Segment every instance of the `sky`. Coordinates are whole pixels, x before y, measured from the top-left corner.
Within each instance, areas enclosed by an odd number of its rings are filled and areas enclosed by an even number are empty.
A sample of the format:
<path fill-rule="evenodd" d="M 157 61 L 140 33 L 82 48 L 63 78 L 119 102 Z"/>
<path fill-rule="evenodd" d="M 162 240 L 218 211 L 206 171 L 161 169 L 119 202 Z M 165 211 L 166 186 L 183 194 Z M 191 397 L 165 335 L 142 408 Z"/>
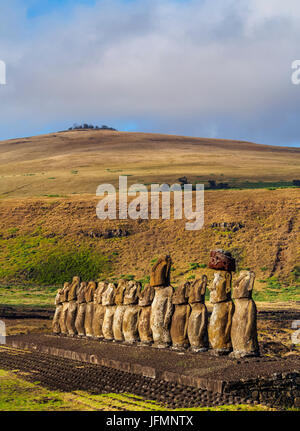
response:
<path fill-rule="evenodd" d="M 0 0 L 0 61 L 6 62 L 6 85 L 0 85 L 0 140 L 29 136 L 66 129 L 76 123 L 106 124 L 121 130 L 243 140 L 272 145 L 300 146 L 300 86 L 292 83 L 292 62 L 300 58 L 300 0 L 183 0 L 9 0 Z"/>

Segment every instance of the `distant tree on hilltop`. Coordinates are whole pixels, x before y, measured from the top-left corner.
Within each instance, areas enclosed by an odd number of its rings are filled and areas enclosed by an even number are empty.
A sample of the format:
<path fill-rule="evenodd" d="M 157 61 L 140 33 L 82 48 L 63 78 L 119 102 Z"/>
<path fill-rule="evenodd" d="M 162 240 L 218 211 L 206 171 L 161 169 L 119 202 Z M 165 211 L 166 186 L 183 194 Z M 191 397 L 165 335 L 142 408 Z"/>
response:
<path fill-rule="evenodd" d="M 90 129 L 99 130 L 104 130 L 117 131 L 117 129 L 110 127 L 106 125 L 102 125 L 100 128 L 98 125 L 94 126 L 95 125 L 85 123 L 81 124 L 74 123 L 73 126 L 68 129 L 69 131 L 72 130 L 86 130 Z"/>

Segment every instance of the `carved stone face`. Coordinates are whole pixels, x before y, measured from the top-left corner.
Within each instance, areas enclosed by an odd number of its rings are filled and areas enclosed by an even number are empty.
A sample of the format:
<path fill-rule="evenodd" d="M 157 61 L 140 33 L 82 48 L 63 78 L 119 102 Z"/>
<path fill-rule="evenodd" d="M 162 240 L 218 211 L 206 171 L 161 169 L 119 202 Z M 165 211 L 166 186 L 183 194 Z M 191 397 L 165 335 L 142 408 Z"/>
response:
<path fill-rule="evenodd" d="M 124 294 L 126 287 L 126 281 L 122 279 L 120 280 L 119 280 L 116 292 L 115 298 L 115 302 L 118 306 L 119 305 L 123 304 L 124 298 Z"/>
<path fill-rule="evenodd" d="M 186 304 L 188 301 L 188 296 L 189 292 L 190 284 L 191 283 L 187 282 L 186 283 L 178 287 L 174 293 L 172 297 L 172 303 L 175 305 Z"/>
<path fill-rule="evenodd" d="M 241 271 L 238 278 L 235 282 L 233 288 L 233 298 L 237 299 L 242 298 L 252 298 L 252 291 L 254 286 L 255 274 L 253 271 L 249 271 L 243 270 L 245 271 Z"/>
<path fill-rule="evenodd" d="M 203 303 L 205 299 L 206 288 L 207 286 L 207 276 L 203 274 L 202 279 L 198 279 L 194 281 L 189 290 L 189 303 Z"/>
<path fill-rule="evenodd" d="M 99 282 L 98 285 L 98 287 L 96 291 L 94 299 L 95 299 L 96 303 L 101 304 L 102 304 L 102 296 L 105 290 L 107 289 L 108 283 L 104 282 Z"/>
<path fill-rule="evenodd" d="M 152 286 L 148 285 L 146 285 L 140 295 L 139 304 L 141 306 L 145 307 L 151 305 L 154 298 L 154 289 Z"/>
<path fill-rule="evenodd" d="M 107 306 L 108 305 L 114 305 L 115 303 L 115 299 L 116 287 L 114 283 L 109 283 L 107 288 L 104 292 L 102 298 L 102 304 Z"/>
<path fill-rule="evenodd" d="M 222 302 L 228 300 L 230 300 L 231 296 L 231 283 L 232 277 L 230 272 L 223 272 L 219 271 L 221 272 L 216 272 L 214 275 L 214 279 L 210 286 L 209 285 L 210 295 L 210 301 L 213 303 L 217 303 Z"/>
<path fill-rule="evenodd" d="M 127 284 L 127 285 L 124 296 L 124 304 L 128 305 L 131 304 L 136 304 L 138 300 L 139 295 L 141 290 L 141 284 L 138 282 L 133 281 L 129 281 Z"/>
<path fill-rule="evenodd" d="M 80 281 L 80 277 L 78 276 L 74 276 L 72 280 L 72 285 L 74 283 L 78 283 L 79 285 Z"/>
<path fill-rule="evenodd" d="M 154 287 L 165 286 L 169 286 L 170 282 L 170 274 L 171 266 L 172 262 L 170 256 L 165 256 L 160 258 L 159 258 L 151 270 L 150 277 L 150 285 Z"/>

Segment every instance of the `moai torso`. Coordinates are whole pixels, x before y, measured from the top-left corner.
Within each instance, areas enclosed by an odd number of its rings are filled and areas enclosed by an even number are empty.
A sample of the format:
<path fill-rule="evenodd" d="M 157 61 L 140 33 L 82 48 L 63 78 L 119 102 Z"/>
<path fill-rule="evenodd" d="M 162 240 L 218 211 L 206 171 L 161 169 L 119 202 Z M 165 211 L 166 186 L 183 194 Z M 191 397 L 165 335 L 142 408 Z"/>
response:
<path fill-rule="evenodd" d="M 57 334 L 61 333 L 60 323 L 59 323 L 62 311 L 62 297 L 63 289 L 59 289 L 55 298 L 55 305 L 56 307 L 53 319 L 52 325 L 53 333 Z"/>
<path fill-rule="evenodd" d="M 159 259 L 152 269 L 150 277 L 150 285 L 155 289 L 154 299 L 152 303 L 150 323 L 155 347 L 161 348 L 169 346 L 171 343 L 170 328 L 171 319 L 173 310 L 172 297 L 174 290 L 172 286 L 170 286 L 170 280 L 171 258 L 167 256 Z"/>
<path fill-rule="evenodd" d="M 170 331 L 172 342 L 173 349 L 180 350 L 185 349 L 189 346 L 188 335 L 187 337 L 188 322 L 190 314 L 191 308 L 188 302 L 190 283 L 188 282 L 180 286 L 179 286 L 173 294 L 172 299 L 172 303 L 174 307 L 174 313 L 173 313 Z"/>
<path fill-rule="evenodd" d="M 190 287 L 189 294 L 189 303 L 191 307 L 191 313 L 189 318 L 188 327 L 188 338 L 191 346 L 191 350 L 195 352 L 202 352 L 208 350 L 208 314 L 207 309 L 205 305 L 205 296 L 207 284 L 207 279 L 206 275 L 203 275 L 201 280 L 195 280 Z"/>
<path fill-rule="evenodd" d="M 62 310 L 59 321 L 61 333 L 64 335 L 68 334 L 67 324 L 68 306 L 69 308 L 68 295 L 70 287 L 70 283 L 66 282 L 63 287 L 61 296 L 62 306 Z"/>
<path fill-rule="evenodd" d="M 102 329 L 104 338 L 107 340 L 112 340 L 114 339 L 113 328 L 113 323 L 114 315 L 116 308 L 115 301 L 115 297 L 117 289 L 116 285 L 113 283 L 109 283 L 107 288 L 104 292 L 102 298 L 102 303 L 105 307 L 105 312 Z"/>
<path fill-rule="evenodd" d="M 68 292 L 68 300 L 69 302 L 67 318 L 67 325 L 68 333 L 71 337 L 77 334 L 76 326 L 75 325 L 77 310 L 77 296 L 80 286 L 80 278 L 76 276 L 77 277 L 73 277 L 73 280 Z"/>
<path fill-rule="evenodd" d="M 151 328 L 150 323 L 151 311 L 151 307 L 154 297 L 154 287 L 150 286 L 151 285 L 146 285 L 140 295 L 138 304 L 140 308 L 140 312 L 138 322 L 138 328 L 139 336 L 141 344 L 148 345 L 152 344 L 153 340 Z"/>
<path fill-rule="evenodd" d="M 115 297 L 115 301 L 116 307 L 113 320 L 113 332 L 115 341 L 119 341 L 120 342 L 124 340 L 123 331 L 123 319 L 125 311 L 125 308 L 123 303 L 124 301 L 124 296 L 127 283 L 125 280 L 119 280 L 119 282 L 116 291 Z"/>
<path fill-rule="evenodd" d="M 125 342 L 131 344 L 136 342 L 139 340 L 138 327 L 138 322 L 140 307 L 139 309 L 138 303 L 139 297 L 141 293 L 141 283 L 134 281 L 129 281 L 127 284 L 124 295 L 124 304 L 125 310 L 123 322 L 123 333 Z"/>
<path fill-rule="evenodd" d="M 90 281 L 87 286 L 85 290 L 86 309 L 85 318 L 85 333 L 87 337 L 92 337 L 93 335 L 93 327 L 94 305 L 94 296 L 96 289 L 96 284 L 94 281 Z"/>
<path fill-rule="evenodd" d="M 214 279 L 212 283 L 209 287 L 210 293 L 210 300 L 213 305 L 213 309 L 208 329 L 209 341 L 216 354 L 227 354 L 232 350 L 231 335 L 231 330 L 232 318 L 234 310 L 234 305 L 231 299 L 231 283 L 232 277 L 230 272 L 221 271 L 214 273 Z"/>
<path fill-rule="evenodd" d="M 233 350 L 232 356 L 236 357 L 257 356 L 259 355 L 259 349 L 257 337 L 257 311 L 255 303 L 252 298 L 252 292 L 254 285 L 255 273 L 251 271 L 241 271 L 238 278 L 235 282 L 233 288 L 233 297 L 235 301 L 235 308 L 232 322 L 231 335 Z"/>
<path fill-rule="evenodd" d="M 107 288 L 108 287 L 108 283 L 104 282 L 98 282 L 98 287 L 94 295 L 94 307 L 93 328 L 93 333 L 95 337 L 99 338 L 103 338 L 103 334 L 102 329 L 105 312 L 105 307 L 102 303 L 102 297 L 104 292 Z"/>
<path fill-rule="evenodd" d="M 86 304 L 85 293 L 87 285 L 87 283 L 83 281 L 80 285 L 77 296 L 77 313 L 75 323 L 76 330 L 78 335 L 81 337 L 85 335 L 85 328 L 84 326 L 85 322 Z"/>

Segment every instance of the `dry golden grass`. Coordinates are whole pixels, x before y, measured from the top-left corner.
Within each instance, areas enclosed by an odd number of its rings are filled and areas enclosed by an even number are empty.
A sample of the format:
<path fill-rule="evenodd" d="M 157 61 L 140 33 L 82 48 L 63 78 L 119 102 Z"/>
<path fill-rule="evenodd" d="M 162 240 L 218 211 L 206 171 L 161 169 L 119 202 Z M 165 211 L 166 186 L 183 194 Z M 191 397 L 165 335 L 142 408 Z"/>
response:
<path fill-rule="evenodd" d="M 145 184 L 156 182 L 174 183 L 181 176 L 186 175 L 190 182 L 199 182 L 211 179 L 232 184 L 238 181 L 290 181 L 299 177 L 300 159 L 300 149 L 267 146 L 246 142 L 173 136 L 167 135 L 88 130 L 90 131 L 72 131 L 0 142 L 0 196 L 8 197 L 15 196 L 41 196 L 49 194 L 69 195 L 73 193 L 80 194 L 85 193 L 94 194 L 98 185 L 107 182 L 116 184 L 120 175 L 129 175 L 129 183 L 141 182 Z"/>

